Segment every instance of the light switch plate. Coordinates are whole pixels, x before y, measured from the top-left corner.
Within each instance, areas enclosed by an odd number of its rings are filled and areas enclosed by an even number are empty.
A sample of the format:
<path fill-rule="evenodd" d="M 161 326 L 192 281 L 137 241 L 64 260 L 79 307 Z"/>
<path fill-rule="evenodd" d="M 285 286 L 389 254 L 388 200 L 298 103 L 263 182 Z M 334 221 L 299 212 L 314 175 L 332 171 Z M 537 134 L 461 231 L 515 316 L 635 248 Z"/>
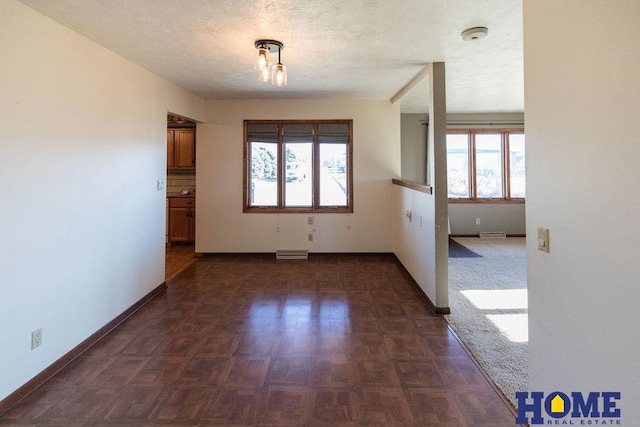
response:
<path fill-rule="evenodd" d="M 538 230 L 538 250 L 549 253 L 549 229 L 541 227 L 538 227 L 537 232 Z"/>
<path fill-rule="evenodd" d="M 165 183 L 163 179 L 158 179 L 157 182 L 157 190 L 160 191 L 164 190 L 165 186 Z"/>

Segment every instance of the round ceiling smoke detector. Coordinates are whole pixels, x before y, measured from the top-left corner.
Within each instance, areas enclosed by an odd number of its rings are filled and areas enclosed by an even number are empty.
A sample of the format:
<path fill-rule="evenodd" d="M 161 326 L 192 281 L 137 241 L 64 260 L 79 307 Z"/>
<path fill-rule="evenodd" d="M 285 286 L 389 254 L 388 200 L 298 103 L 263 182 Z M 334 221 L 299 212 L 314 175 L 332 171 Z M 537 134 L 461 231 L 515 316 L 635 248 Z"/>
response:
<path fill-rule="evenodd" d="M 466 41 L 473 41 L 478 40 L 484 38 L 488 35 L 488 28 L 484 27 L 474 27 L 466 30 L 461 33 L 462 39 Z"/>

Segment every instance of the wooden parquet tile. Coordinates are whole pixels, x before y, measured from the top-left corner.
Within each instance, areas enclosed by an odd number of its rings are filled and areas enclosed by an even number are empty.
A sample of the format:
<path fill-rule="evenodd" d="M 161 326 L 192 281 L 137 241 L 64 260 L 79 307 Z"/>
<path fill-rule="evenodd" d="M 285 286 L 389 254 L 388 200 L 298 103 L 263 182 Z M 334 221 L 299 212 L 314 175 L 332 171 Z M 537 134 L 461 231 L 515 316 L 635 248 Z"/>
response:
<path fill-rule="evenodd" d="M 201 416 L 201 421 L 206 425 L 253 425 L 256 419 L 257 411 L 261 404 L 263 399 L 263 391 L 261 387 L 232 387 L 220 386 L 212 390 L 210 397 Z"/>
<path fill-rule="evenodd" d="M 160 294 L 85 353 L 0 418 L 0 425 L 111 426 L 360 426 L 415 426 L 514 425 L 514 416 L 449 329 L 445 320 L 430 314 L 395 259 L 388 257 L 322 257 L 301 261 L 277 261 L 266 258 L 199 258 L 168 282 L 167 293 Z"/>
<path fill-rule="evenodd" d="M 346 426 L 355 425 L 359 419 L 359 409 L 357 393 L 348 389 L 334 389 L 320 388 L 315 390 L 313 400 L 311 406 L 311 423 L 316 425 L 339 426 Z"/>
<path fill-rule="evenodd" d="M 176 276 L 194 261 L 195 247 L 193 244 L 174 244 L 174 245 L 166 247 L 165 280 L 170 280 Z"/>

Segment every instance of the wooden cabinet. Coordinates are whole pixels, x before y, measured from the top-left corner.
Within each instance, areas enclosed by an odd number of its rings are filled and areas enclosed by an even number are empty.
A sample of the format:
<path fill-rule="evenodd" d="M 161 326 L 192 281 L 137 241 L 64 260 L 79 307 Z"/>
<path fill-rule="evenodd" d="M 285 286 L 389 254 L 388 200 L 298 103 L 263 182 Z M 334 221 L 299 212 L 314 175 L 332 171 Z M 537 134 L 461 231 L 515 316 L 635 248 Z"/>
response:
<path fill-rule="evenodd" d="M 195 129 L 191 128 L 176 128 L 172 129 L 167 129 L 167 168 L 195 168 Z"/>
<path fill-rule="evenodd" d="M 167 130 L 167 168 L 175 167 L 174 166 L 175 162 L 174 151 L 174 131 L 172 130 Z"/>
<path fill-rule="evenodd" d="M 173 197 L 169 199 L 169 243 L 176 242 L 186 242 L 195 240 L 195 197 Z"/>

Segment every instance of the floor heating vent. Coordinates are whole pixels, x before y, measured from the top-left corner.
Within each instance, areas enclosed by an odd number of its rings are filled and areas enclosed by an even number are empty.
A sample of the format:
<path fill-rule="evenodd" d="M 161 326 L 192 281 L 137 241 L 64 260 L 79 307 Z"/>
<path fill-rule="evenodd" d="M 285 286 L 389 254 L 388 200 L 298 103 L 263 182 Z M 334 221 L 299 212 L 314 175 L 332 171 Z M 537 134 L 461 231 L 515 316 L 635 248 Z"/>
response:
<path fill-rule="evenodd" d="M 492 238 L 506 238 L 506 233 L 504 232 L 479 232 L 479 236 L 481 239 Z"/>
<path fill-rule="evenodd" d="M 288 260 L 301 259 L 308 259 L 308 250 L 304 249 L 278 249 L 276 252 L 276 259 Z"/>

